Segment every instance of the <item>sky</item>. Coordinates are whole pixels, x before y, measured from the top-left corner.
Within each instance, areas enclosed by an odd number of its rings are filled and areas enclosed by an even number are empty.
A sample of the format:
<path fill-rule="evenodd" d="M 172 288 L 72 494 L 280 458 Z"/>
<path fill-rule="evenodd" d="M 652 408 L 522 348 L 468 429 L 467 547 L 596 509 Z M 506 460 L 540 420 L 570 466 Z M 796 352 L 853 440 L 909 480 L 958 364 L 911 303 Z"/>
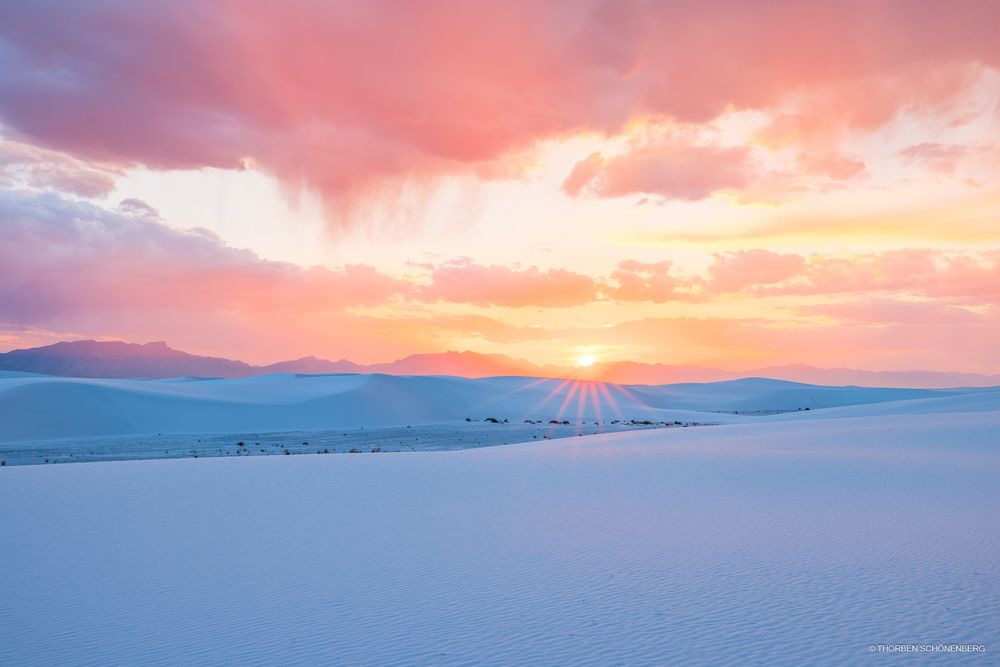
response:
<path fill-rule="evenodd" d="M 80 338 L 167 342 L 186 351 L 265 363 L 308 355 L 370 363 L 450 349 L 500 353 L 544 365 L 623 360 L 744 370 L 791 363 L 871 369 L 1000 372 L 1000 39 L 1000 3 L 989 1 L 631 1 L 264 1 L 42 1 L 0 4 L 0 351 Z"/>

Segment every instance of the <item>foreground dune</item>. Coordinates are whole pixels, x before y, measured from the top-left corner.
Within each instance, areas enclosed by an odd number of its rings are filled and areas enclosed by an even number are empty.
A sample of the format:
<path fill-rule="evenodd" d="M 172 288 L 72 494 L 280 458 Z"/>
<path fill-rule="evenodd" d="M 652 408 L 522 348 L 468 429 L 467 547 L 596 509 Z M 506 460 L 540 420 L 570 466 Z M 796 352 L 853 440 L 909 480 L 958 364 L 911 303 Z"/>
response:
<path fill-rule="evenodd" d="M 0 557 L 5 583 L 0 602 L 0 664 L 269 664 L 293 662 L 336 664 L 831 664 L 884 663 L 886 656 L 869 653 L 869 644 L 972 643 L 1000 651 L 1000 520 L 1000 417 L 995 404 L 975 412 L 804 419 L 606 435 L 455 452 L 121 462 L 0 469 L 0 498 L 5 514 Z M 912 654 L 908 664 L 945 657 L 985 664 L 996 656 Z"/>

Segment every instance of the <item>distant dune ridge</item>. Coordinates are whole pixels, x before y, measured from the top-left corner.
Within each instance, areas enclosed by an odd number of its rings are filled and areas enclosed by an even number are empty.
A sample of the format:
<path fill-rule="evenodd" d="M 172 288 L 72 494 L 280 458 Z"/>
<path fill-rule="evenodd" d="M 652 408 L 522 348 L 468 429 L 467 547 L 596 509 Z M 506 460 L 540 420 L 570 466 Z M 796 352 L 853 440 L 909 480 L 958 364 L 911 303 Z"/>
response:
<path fill-rule="evenodd" d="M 185 376 L 234 378 L 283 373 L 315 374 L 336 373 L 379 373 L 391 375 L 447 375 L 474 378 L 502 376 L 547 377 L 583 377 L 622 384 L 644 384 L 655 385 L 686 382 L 710 382 L 750 377 L 765 377 L 812 384 L 928 388 L 1000 386 L 1000 375 L 927 371 L 873 371 L 845 368 L 824 369 L 806 365 L 775 366 L 739 372 L 706 367 L 625 361 L 599 363 L 587 369 L 535 364 L 499 354 L 482 354 L 469 351 L 410 355 L 392 362 L 364 365 L 345 359 L 332 361 L 311 356 L 261 366 L 223 358 L 195 355 L 171 348 L 164 341 L 138 344 L 115 341 L 78 340 L 0 353 L 0 370 L 17 371 L 69 377 L 160 379 Z"/>
<path fill-rule="evenodd" d="M 627 385 L 518 377 L 468 378 L 448 376 L 395 376 L 383 374 L 269 375 L 241 378 L 205 379 L 196 377 L 154 380 L 142 379 L 67 378 L 0 370 L 0 442 L 163 433 L 231 433 L 299 431 L 434 424 L 492 417 L 521 422 L 526 419 L 585 421 L 638 420 L 727 423 L 774 418 L 790 419 L 789 411 L 830 412 L 892 402 L 895 410 L 935 411 L 934 406 L 944 401 L 955 412 L 948 399 L 970 402 L 978 409 L 996 409 L 1000 402 L 1000 389 L 978 388 L 943 390 L 908 388 L 827 387 L 760 378 L 752 378 L 701 384 Z"/>

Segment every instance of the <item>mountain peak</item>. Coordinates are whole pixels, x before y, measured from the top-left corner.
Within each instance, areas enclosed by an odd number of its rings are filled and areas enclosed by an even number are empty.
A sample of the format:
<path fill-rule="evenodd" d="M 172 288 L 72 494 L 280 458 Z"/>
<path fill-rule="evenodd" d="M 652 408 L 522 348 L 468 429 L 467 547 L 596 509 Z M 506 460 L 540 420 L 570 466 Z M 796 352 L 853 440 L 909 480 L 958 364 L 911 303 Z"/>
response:
<path fill-rule="evenodd" d="M 553 365 L 540 366 L 501 354 L 484 354 L 471 351 L 454 351 L 414 354 L 390 363 L 362 365 L 343 359 L 335 361 L 309 356 L 264 366 L 253 366 L 240 361 L 195 355 L 172 348 L 163 340 L 137 344 L 120 341 L 75 340 L 0 353 L 0 370 L 22 371 L 60 376 L 161 378 L 187 376 L 212 377 L 239 377 L 267 374 L 383 373 L 393 375 L 452 375 L 472 378 L 498 376 L 564 377 L 640 385 L 658 385 L 678 383 L 698 383 L 756 377 L 812 384 L 909 387 L 1000 386 L 1000 375 L 919 371 L 871 371 L 843 368 L 825 369 L 803 364 L 789 364 L 739 373 L 697 366 L 655 364 L 627 361 L 606 361 L 585 372 Z"/>
<path fill-rule="evenodd" d="M 255 374 L 252 366 L 239 361 L 194 355 L 171 348 L 163 341 L 136 344 L 120 341 L 77 340 L 61 342 L 40 347 L 15 350 L 0 355 L 0 369 L 40 373 L 60 376 L 83 377 L 130 377 L 159 378 L 183 376 L 236 377 Z"/>

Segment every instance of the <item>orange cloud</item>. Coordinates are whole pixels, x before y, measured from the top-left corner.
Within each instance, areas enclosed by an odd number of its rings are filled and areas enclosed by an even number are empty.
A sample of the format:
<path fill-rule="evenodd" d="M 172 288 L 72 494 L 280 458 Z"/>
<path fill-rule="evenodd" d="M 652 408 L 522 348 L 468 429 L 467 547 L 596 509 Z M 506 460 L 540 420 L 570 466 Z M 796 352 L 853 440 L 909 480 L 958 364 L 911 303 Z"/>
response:
<path fill-rule="evenodd" d="M 0 329 L 9 339 L 42 340 L 53 330 L 87 336 L 169 340 L 192 351 L 268 360 L 309 352 L 370 362 L 421 351 L 474 346 L 498 351 L 528 347 L 536 352 L 516 352 L 540 362 L 560 357 L 569 346 L 598 345 L 638 359 L 753 367 L 772 362 L 945 368 L 949 358 L 966 370 L 985 369 L 996 360 L 995 339 L 1000 333 L 1000 251 L 962 252 L 916 249 L 837 256 L 781 253 L 760 249 L 715 254 L 703 275 L 682 275 L 670 261 L 622 260 L 608 276 L 583 274 L 563 269 L 517 268 L 460 261 L 425 267 L 420 284 L 395 278 L 367 265 L 307 268 L 268 260 L 229 246 L 208 232 L 170 228 L 143 202 L 127 201 L 115 212 L 56 195 L 0 193 L 4 235 L 0 250 Z M 730 302 L 737 296 L 761 307 L 753 319 L 656 317 L 660 303 L 695 302 L 704 313 L 714 300 Z M 499 306 L 524 309 L 501 321 L 461 307 Z M 601 304 L 557 318 L 537 311 Z"/>
<path fill-rule="evenodd" d="M 863 161 L 855 157 L 834 152 L 822 153 L 824 154 L 804 153 L 799 155 L 797 161 L 799 166 L 806 172 L 825 176 L 836 181 L 848 181 L 865 173 L 866 167 Z"/>
<path fill-rule="evenodd" d="M 602 290 L 607 297 L 619 301 L 647 301 L 657 303 L 690 298 L 690 282 L 671 274 L 672 262 L 664 261 L 653 263 L 644 263 L 633 260 L 620 261 L 618 267 L 610 276 L 612 283 L 607 284 Z"/>
<path fill-rule="evenodd" d="M 994 343 L 1000 336 L 1000 312 L 994 310 L 979 314 L 955 312 L 947 308 L 948 318 L 940 322 L 928 313 L 891 313 L 886 317 L 867 320 L 865 312 L 839 313 L 838 322 L 810 325 L 796 325 L 767 319 L 683 318 L 649 318 L 625 322 L 608 329 L 578 333 L 582 339 L 597 336 L 624 349 L 641 351 L 642 357 L 670 364 L 686 364 L 751 370 L 770 365 L 808 364 L 820 367 L 858 367 L 885 370 L 908 370 L 917 369 L 992 373 L 1000 369 L 1000 348 Z"/>
<path fill-rule="evenodd" d="M 709 279 L 707 285 L 708 290 L 714 292 L 737 292 L 747 288 L 778 283 L 789 279 L 799 274 L 806 266 L 805 260 L 796 254 L 780 254 L 765 250 L 758 249 L 721 254 L 714 254 L 715 261 L 708 269 Z"/>
<path fill-rule="evenodd" d="M 582 305 L 595 300 L 597 296 L 597 285 L 592 277 L 561 269 L 540 270 L 534 266 L 521 270 L 500 266 L 482 266 L 467 260 L 436 267 L 431 274 L 431 283 L 420 290 L 420 295 L 427 301 L 446 301 L 484 306 L 524 307 L 529 306 L 558 308 Z"/>
<path fill-rule="evenodd" d="M 910 249 L 843 256 L 803 255 L 754 249 L 712 254 L 714 259 L 704 276 L 680 276 L 671 274 L 672 264 L 668 261 L 649 264 L 629 260 L 621 262 L 601 291 L 606 298 L 621 301 L 664 302 L 678 300 L 706 301 L 723 294 L 738 294 L 750 297 L 836 295 L 852 293 L 876 294 L 890 292 L 933 298 L 961 299 L 970 304 L 1000 304 L 1000 251 L 957 254 L 927 249 Z"/>
<path fill-rule="evenodd" d="M 715 255 L 715 263 L 708 268 L 709 278 L 706 288 L 709 292 L 737 292 L 759 296 L 792 295 L 833 295 L 849 293 L 872 293 L 895 292 L 930 297 L 965 298 L 971 303 L 987 304 L 1000 302 L 1000 253 L 993 251 L 959 254 L 927 249 L 903 249 L 894 251 L 840 256 L 778 254 L 763 250 L 743 251 Z"/>
<path fill-rule="evenodd" d="M 978 323 L 983 318 L 980 314 L 952 304 L 934 300 L 910 300 L 875 298 L 866 298 L 861 300 L 803 306 L 797 307 L 795 311 L 810 315 L 820 315 L 838 320 L 883 325 L 887 324 L 906 325 L 933 325 L 960 326 Z"/>

